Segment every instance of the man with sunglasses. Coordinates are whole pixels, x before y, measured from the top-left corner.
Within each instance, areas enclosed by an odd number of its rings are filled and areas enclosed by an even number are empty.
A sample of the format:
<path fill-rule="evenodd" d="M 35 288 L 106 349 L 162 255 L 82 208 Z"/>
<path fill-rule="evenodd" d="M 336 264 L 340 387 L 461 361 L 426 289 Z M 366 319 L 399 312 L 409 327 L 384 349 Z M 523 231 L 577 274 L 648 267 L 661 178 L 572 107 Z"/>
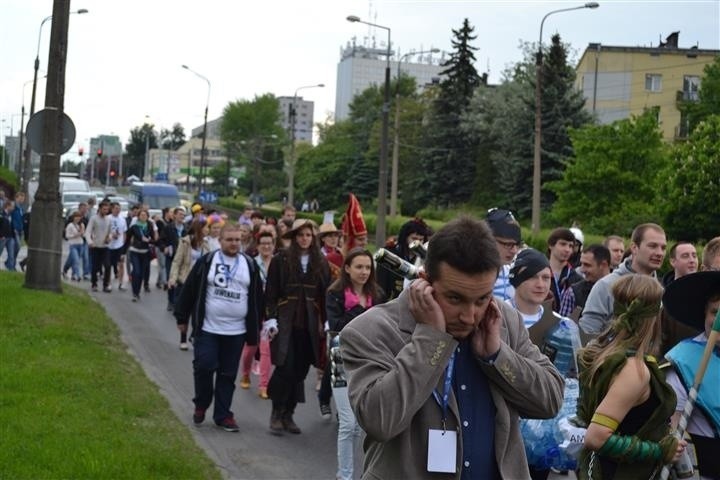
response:
<path fill-rule="evenodd" d="M 498 276 L 493 291 L 493 295 L 498 298 L 506 301 L 514 297 L 515 293 L 514 288 L 510 283 L 509 275 L 510 267 L 521 245 L 521 230 L 520 226 L 510 211 L 498 208 L 494 208 L 489 210 L 486 217 L 486 221 L 492 232 L 501 258 L 502 266 L 499 271 Z"/>

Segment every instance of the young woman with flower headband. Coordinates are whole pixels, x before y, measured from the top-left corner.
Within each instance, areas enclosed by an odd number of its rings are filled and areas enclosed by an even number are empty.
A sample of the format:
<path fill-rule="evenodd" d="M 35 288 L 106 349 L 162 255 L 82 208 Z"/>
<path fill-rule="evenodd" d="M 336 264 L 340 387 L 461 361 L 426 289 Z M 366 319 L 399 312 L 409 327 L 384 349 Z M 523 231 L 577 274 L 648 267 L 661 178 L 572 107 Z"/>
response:
<path fill-rule="evenodd" d="M 671 463 L 678 459 L 683 451 L 686 443 L 677 439 L 670 431 L 669 420 L 675 409 L 676 395 L 666 382 L 654 356 L 659 348 L 661 337 L 659 314 L 663 290 L 657 280 L 647 275 L 632 274 L 621 277 L 611 288 L 615 302 L 614 317 L 608 329 L 579 352 L 580 384 L 580 396 L 577 409 L 578 418 L 588 426 L 579 463 L 579 479 L 640 479 L 655 478 L 664 464 Z"/>

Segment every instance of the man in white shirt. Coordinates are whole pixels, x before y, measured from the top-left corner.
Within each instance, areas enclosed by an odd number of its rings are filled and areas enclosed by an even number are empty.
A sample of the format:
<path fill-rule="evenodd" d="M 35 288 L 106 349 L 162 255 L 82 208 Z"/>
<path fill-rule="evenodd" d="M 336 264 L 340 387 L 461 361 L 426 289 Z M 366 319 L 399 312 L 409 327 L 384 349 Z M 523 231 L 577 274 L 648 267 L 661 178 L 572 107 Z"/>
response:
<path fill-rule="evenodd" d="M 120 216 L 121 208 L 119 202 L 111 202 L 111 215 L 109 216 L 110 226 L 110 241 L 108 245 L 110 265 L 118 282 L 118 289 L 121 291 L 125 290 L 123 283 L 125 271 L 125 240 L 127 228 L 127 224 L 126 219 Z"/>
<path fill-rule="evenodd" d="M 110 239 L 110 226 L 109 211 L 110 205 L 108 201 L 102 201 L 99 206 L 98 211 L 96 215 L 91 216 L 85 231 L 85 236 L 90 252 L 90 256 L 92 269 L 91 274 L 91 287 L 94 292 L 98 291 L 97 278 L 98 273 L 103 270 L 103 291 L 107 293 L 111 292 L 110 279 L 110 261 L 108 251 L 108 243 Z"/>
<path fill-rule="evenodd" d="M 238 432 L 239 428 L 230 409 L 242 350 L 246 341 L 250 345 L 257 345 L 260 315 L 264 308 L 263 301 L 262 285 L 257 267 L 252 258 L 240 252 L 241 236 L 238 225 L 226 224 L 220 234 L 220 249 L 207 254 L 198 260 L 189 274 L 179 296 L 176 300 L 174 313 L 180 332 L 186 331 L 191 316 L 193 321 L 194 355 L 193 367 L 195 390 L 193 422 L 198 425 L 204 421 L 206 411 L 214 399 L 213 419 L 216 425 L 230 432 Z"/>

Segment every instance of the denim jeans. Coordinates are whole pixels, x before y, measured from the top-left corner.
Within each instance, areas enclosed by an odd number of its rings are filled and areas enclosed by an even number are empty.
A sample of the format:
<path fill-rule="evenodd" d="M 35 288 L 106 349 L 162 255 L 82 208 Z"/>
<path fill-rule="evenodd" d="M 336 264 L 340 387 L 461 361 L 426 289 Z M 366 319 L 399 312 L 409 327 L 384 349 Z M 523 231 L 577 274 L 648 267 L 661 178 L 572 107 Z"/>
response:
<path fill-rule="evenodd" d="M 146 270 L 149 270 L 150 262 L 150 256 L 149 252 L 141 253 L 130 250 L 128 253 L 131 264 L 131 280 L 132 292 L 134 296 L 139 296 Z"/>
<path fill-rule="evenodd" d="M 166 266 L 165 268 L 166 257 L 161 248 L 156 248 L 156 253 L 158 265 L 158 274 L 156 284 L 161 286 L 167 283 Z"/>
<path fill-rule="evenodd" d="M 72 276 L 77 279 L 81 278 L 81 272 L 80 267 L 82 254 L 84 245 L 82 243 L 70 245 L 68 257 L 64 267 L 63 268 L 63 272 L 67 270 L 68 268 L 72 268 Z"/>
<path fill-rule="evenodd" d="M 82 268 L 83 274 L 83 278 L 87 279 L 91 275 L 92 269 L 89 252 L 89 248 L 87 243 L 83 242 L 82 254 L 81 257 L 83 269 Z"/>
<path fill-rule="evenodd" d="M 245 335 L 221 335 L 200 331 L 195 333 L 193 346 L 194 352 L 193 366 L 195 394 L 194 401 L 196 408 L 206 410 L 214 400 L 213 420 L 217 423 L 228 417 L 234 416 L 231 407 L 241 354 L 245 340 Z"/>
<path fill-rule="evenodd" d="M 167 256 L 165 258 L 165 265 L 166 279 L 169 279 L 173 260 L 173 257 Z M 175 300 L 176 296 L 176 288 L 168 288 L 167 292 L 168 302 L 170 305 L 174 305 Z"/>
<path fill-rule="evenodd" d="M 7 270 L 12 271 L 16 271 L 16 256 L 17 250 L 16 246 L 17 242 L 16 238 L 14 235 L 5 238 L 5 248 L 7 252 L 7 256 L 5 264 Z M 0 255 L 2 252 L 0 249 Z"/>
<path fill-rule="evenodd" d="M 337 442 L 337 447 L 338 469 L 336 476 L 337 479 L 346 480 L 353 480 L 354 455 L 355 441 L 361 436 L 361 430 L 351 408 L 348 393 L 348 387 L 332 388 L 333 397 L 334 397 L 339 419 L 339 424 Z"/>

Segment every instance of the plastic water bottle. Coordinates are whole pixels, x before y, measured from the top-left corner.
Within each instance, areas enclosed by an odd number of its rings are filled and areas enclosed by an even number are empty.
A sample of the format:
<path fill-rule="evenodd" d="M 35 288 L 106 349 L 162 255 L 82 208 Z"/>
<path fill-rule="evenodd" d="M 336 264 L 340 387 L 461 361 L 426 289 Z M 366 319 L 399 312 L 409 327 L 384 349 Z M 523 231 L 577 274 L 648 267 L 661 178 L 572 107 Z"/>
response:
<path fill-rule="evenodd" d="M 563 318 L 547 333 L 541 351 L 548 356 L 560 373 L 566 378 L 577 378 L 576 350 L 581 346 L 578 327 L 572 320 Z"/>

